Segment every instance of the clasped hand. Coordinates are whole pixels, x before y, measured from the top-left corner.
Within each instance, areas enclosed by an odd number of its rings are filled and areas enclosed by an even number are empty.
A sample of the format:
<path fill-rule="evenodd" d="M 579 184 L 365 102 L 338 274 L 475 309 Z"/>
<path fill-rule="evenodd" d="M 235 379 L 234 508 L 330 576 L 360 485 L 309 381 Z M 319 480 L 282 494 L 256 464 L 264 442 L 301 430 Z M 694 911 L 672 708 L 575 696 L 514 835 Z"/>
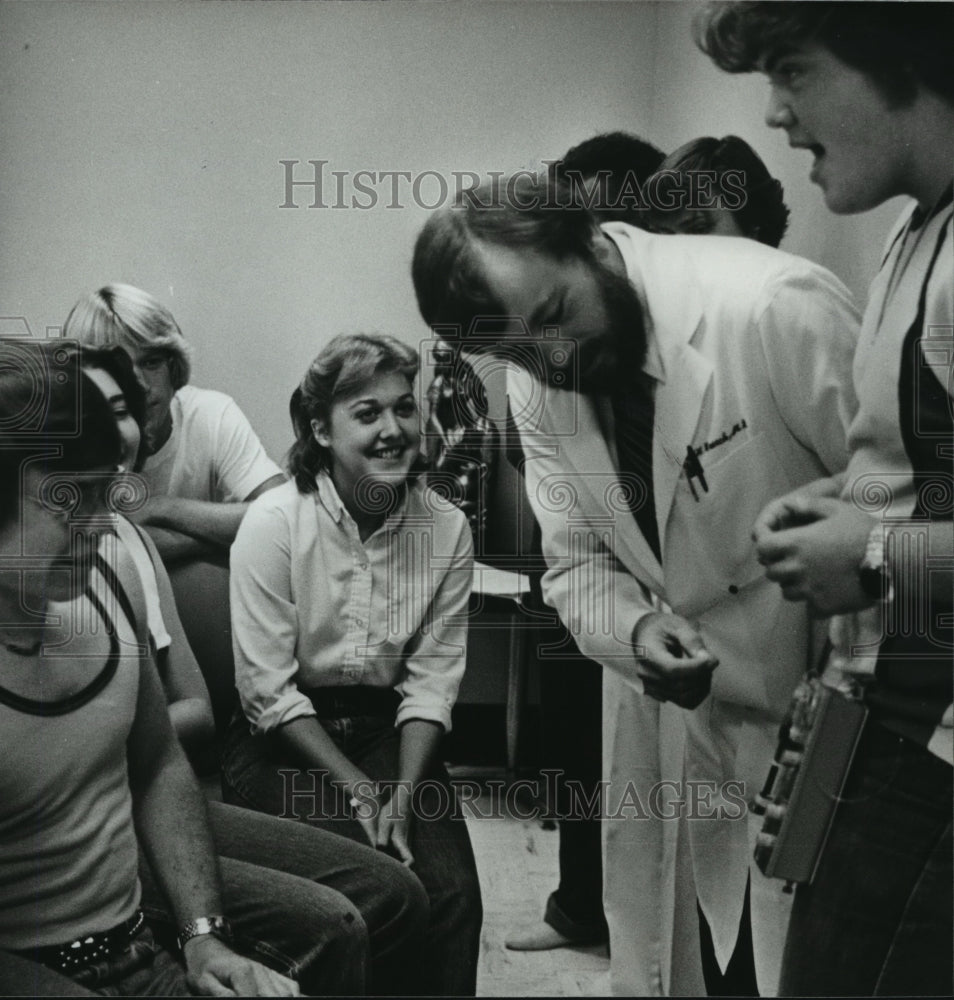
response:
<path fill-rule="evenodd" d="M 753 530 L 759 561 L 766 569 L 767 578 L 781 586 L 784 597 L 791 601 L 805 601 L 814 615 L 824 616 L 855 611 L 869 606 L 873 603 L 860 586 L 858 569 L 864 557 L 868 536 L 877 522 L 868 514 L 837 498 L 813 495 L 805 490 L 799 490 L 770 502 L 759 515 Z"/>
<path fill-rule="evenodd" d="M 678 615 L 653 612 L 639 620 L 633 632 L 633 641 L 637 657 L 637 674 L 642 681 L 645 694 L 660 701 L 671 701 L 683 708 L 695 709 L 710 692 L 712 673 L 720 661 L 706 649 L 698 630 L 689 622 Z"/>
<path fill-rule="evenodd" d="M 378 849 L 393 848 L 401 862 L 408 867 L 414 863 L 414 858 L 409 846 L 409 838 L 412 803 L 410 782 L 396 782 L 390 790 L 371 791 L 372 783 L 368 782 L 368 788 L 355 789 L 353 795 L 355 817 L 363 829 L 371 846 Z"/>

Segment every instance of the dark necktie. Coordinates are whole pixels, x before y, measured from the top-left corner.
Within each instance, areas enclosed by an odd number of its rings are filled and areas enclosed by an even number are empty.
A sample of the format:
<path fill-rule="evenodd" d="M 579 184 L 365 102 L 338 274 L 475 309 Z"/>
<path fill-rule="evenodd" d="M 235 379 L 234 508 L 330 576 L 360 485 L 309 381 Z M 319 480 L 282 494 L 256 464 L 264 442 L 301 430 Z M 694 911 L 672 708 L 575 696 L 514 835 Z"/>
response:
<path fill-rule="evenodd" d="M 653 491 L 652 445 L 654 415 L 653 380 L 642 375 L 628 391 L 612 396 L 612 402 L 619 470 L 623 478 L 643 484 L 644 490 L 627 489 L 627 499 L 638 526 L 660 563 L 661 554 Z"/>

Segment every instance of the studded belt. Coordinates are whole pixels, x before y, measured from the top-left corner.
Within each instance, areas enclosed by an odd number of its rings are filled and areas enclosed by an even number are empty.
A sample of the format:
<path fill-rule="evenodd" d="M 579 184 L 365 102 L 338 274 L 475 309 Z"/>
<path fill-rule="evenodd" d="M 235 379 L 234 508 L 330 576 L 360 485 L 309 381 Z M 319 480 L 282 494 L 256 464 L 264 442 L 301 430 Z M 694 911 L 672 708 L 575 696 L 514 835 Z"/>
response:
<path fill-rule="evenodd" d="M 125 951 L 144 925 L 144 914 L 138 909 L 130 918 L 107 930 L 90 934 L 64 944 L 42 946 L 17 952 L 23 956 L 68 976 L 96 963 L 107 960 Z"/>

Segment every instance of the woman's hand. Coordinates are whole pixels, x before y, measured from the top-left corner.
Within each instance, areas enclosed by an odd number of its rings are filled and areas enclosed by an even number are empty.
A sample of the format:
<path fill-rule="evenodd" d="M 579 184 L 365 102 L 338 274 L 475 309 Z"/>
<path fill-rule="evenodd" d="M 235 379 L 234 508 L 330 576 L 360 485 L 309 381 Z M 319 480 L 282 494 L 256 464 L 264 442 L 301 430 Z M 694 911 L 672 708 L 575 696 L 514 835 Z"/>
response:
<path fill-rule="evenodd" d="M 410 782 L 400 781 L 394 785 L 392 794 L 381 811 L 378 825 L 376 847 L 381 848 L 392 847 L 403 864 L 408 867 L 414 863 L 414 858 L 409 846 L 410 825 L 412 817 L 412 795 Z"/>
<path fill-rule="evenodd" d="M 370 779 L 364 778 L 351 783 L 347 789 L 353 817 L 360 825 L 371 847 L 377 848 L 381 821 L 386 805 L 386 798 Z"/>
<path fill-rule="evenodd" d="M 402 862 L 409 866 L 414 860 L 408 844 L 411 815 L 411 785 L 407 782 L 396 782 L 391 789 L 377 788 L 372 781 L 358 781 L 350 787 L 349 794 L 354 817 L 361 826 L 371 846 L 377 849 L 392 847 Z"/>

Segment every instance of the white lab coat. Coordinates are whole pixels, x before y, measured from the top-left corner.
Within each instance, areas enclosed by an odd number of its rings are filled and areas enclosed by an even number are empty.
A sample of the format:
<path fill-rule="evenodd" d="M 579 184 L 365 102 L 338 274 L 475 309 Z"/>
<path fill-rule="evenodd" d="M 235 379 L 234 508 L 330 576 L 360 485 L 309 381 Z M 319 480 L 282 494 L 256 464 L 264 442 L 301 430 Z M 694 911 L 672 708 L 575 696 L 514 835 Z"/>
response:
<path fill-rule="evenodd" d="M 803 605 L 784 602 L 779 588 L 765 580 L 751 538 L 752 523 L 766 502 L 800 485 L 845 468 L 846 432 L 856 406 L 850 373 L 859 320 L 849 292 L 831 273 L 807 261 L 741 238 L 653 236 L 615 222 L 603 228 L 618 246 L 643 305 L 650 343 L 644 370 L 656 378 L 653 488 L 663 559 L 661 567 L 638 528 L 618 482 L 609 401 L 545 387 L 521 370 L 510 370 L 507 390 L 525 454 L 527 494 L 541 528 L 548 569 L 543 581 L 544 595 L 572 631 L 583 653 L 610 669 L 604 671 L 604 777 L 608 778 L 607 816 L 630 787 L 639 797 L 661 779 L 745 783 L 744 796 L 750 800 L 764 780 L 781 716 L 798 679 L 817 650 L 822 630 L 813 630 Z M 642 995 L 691 992 L 701 987 L 695 905 L 696 893 L 712 929 L 717 958 L 724 969 L 734 947 L 753 847 L 745 818 L 683 820 L 605 819 L 604 899 L 610 930 L 614 993 Z M 637 620 L 662 603 L 699 625 L 706 645 L 720 659 L 710 697 L 692 713 L 643 697 L 630 642 Z M 706 484 L 688 481 L 683 465 L 689 444 L 698 450 Z M 737 792 L 710 801 L 733 816 L 739 812 Z M 763 921 L 753 893 L 756 949 Z M 767 990 L 777 970 L 760 970 Z"/>

